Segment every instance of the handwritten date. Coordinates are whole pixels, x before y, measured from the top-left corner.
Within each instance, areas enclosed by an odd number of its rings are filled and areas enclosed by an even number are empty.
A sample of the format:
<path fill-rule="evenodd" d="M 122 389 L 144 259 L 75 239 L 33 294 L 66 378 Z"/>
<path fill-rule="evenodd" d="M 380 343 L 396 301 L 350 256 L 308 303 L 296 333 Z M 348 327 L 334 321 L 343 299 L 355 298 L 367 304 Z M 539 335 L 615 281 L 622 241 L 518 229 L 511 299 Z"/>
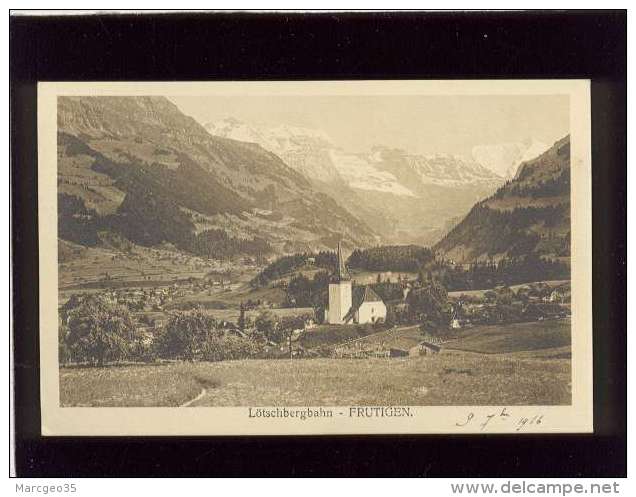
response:
<path fill-rule="evenodd" d="M 521 431 L 525 428 L 535 425 L 540 425 L 544 422 L 544 418 L 543 414 L 538 414 L 531 417 L 523 416 L 516 416 L 509 412 L 507 407 L 505 407 L 500 410 L 483 415 L 477 415 L 473 412 L 469 412 L 464 420 L 454 423 L 458 427 L 465 427 L 471 425 L 479 426 L 480 431 L 485 431 L 489 428 L 493 428 L 499 423 L 505 423 L 513 428 L 517 432 Z"/>

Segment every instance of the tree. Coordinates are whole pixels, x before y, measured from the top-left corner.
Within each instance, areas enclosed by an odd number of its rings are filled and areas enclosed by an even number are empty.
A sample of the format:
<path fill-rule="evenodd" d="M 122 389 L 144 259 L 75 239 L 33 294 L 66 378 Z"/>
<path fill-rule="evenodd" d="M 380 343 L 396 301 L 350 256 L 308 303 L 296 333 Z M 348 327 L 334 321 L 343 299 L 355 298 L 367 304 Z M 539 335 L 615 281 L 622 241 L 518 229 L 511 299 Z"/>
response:
<path fill-rule="evenodd" d="M 279 327 L 283 330 L 288 331 L 293 331 L 297 329 L 303 329 L 305 324 L 305 317 L 298 315 L 291 315 L 282 317 L 279 323 Z"/>
<path fill-rule="evenodd" d="M 292 335 L 295 330 L 304 328 L 305 320 L 302 316 L 284 316 L 280 321 L 279 325 L 279 329 L 282 334 L 288 342 L 288 347 L 290 360 L 293 356 L 292 343 Z"/>
<path fill-rule="evenodd" d="M 311 303 L 316 316 L 324 316 L 324 308 L 326 307 L 328 300 L 328 288 L 330 277 L 329 273 L 326 271 L 319 271 L 313 277 L 311 289 Z"/>
<path fill-rule="evenodd" d="M 289 282 L 287 289 L 287 302 L 289 306 L 298 307 L 307 307 L 311 306 L 311 292 L 312 294 L 311 281 L 301 273 L 293 277 Z"/>
<path fill-rule="evenodd" d="M 421 322 L 424 326 L 436 329 L 448 326 L 450 319 L 447 290 L 436 280 L 432 279 L 425 282 L 422 287 L 413 289 L 409 294 L 407 298 L 407 302 L 411 319 Z"/>
<path fill-rule="evenodd" d="M 160 357 L 177 359 L 194 360 L 202 359 L 205 351 L 205 345 L 212 337 L 222 334 L 222 331 L 217 330 L 216 321 L 211 317 L 205 314 L 199 309 L 191 311 L 174 314 L 167 323 L 162 333 L 157 340 L 157 352 Z"/>
<path fill-rule="evenodd" d="M 67 309 L 67 333 L 64 341 L 68 347 L 69 354 L 75 361 L 88 362 L 100 366 L 107 361 L 120 360 L 126 358 L 133 349 L 140 337 L 139 337 L 129 310 L 124 306 L 110 304 L 97 295 L 85 298 L 75 309 Z"/>
<path fill-rule="evenodd" d="M 245 309 L 243 302 L 241 300 L 240 305 L 240 312 L 238 320 L 238 326 L 241 331 L 244 331 L 246 326 L 246 322 Z"/>
<path fill-rule="evenodd" d="M 347 264 L 350 268 L 361 269 L 372 271 L 416 271 L 423 265 L 433 260 L 433 253 L 430 249 L 413 245 L 404 245 L 402 246 L 380 246 L 367 249 L 355 249 L 349 258 Z"/>
<path fill-rule="evenodd" d="M 495 302 L 497 298 L 497 294 L 494 290 L 489 290 L 483 293 L 486 302 L 493 303 Z"/>
<path fill-rule="evenodd" d="M 508 287 L 500 287 L 496 289 L 496 303 L 502 305 L 511 305 L 515 296 L 514 292 Z"/>
<path fill-rule="evenodd" d="M 58 360 L 61 365 L 69 363 L 72 359 L 68 344 L 67 343 L 68 329 L 65 325 L 61 325 L 59 330 L 58 337 Z"/>
<path fill-rule="evenodd" d="M 269 311 L 261 311 L 255 319 L 255 324 L 257 331 L 263 334 L 268 340 L 280 343 L 280 342 L 284 335 L 280 333 L 279 325 L 278 321 L 273 313 Z"/>

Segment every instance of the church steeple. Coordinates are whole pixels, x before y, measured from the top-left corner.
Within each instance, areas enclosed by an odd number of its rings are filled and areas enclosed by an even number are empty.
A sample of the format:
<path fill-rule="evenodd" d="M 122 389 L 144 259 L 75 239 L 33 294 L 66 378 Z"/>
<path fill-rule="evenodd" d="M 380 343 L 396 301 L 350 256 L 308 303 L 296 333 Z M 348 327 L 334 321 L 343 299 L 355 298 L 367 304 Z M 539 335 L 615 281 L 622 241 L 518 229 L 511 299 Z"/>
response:
<path fill-rule="evenodd" d="M 336 267 L 329 284 L 329 306 L 326 310 L 326 320 L 331 324 L 345 324 L 345 318 L 351 309 L 352 305 L 352 282 L 343 257 L 341 243 L 338 241 Z"/>
<path fill-rule="evenodd" d="M 339 240 L 337 250 L 337 267 L 335 277 L 335 282 L 345 281 L 350 281 L 350 276 L 346 266 L 344 258 L 342 254 L 341 244 Z"/>

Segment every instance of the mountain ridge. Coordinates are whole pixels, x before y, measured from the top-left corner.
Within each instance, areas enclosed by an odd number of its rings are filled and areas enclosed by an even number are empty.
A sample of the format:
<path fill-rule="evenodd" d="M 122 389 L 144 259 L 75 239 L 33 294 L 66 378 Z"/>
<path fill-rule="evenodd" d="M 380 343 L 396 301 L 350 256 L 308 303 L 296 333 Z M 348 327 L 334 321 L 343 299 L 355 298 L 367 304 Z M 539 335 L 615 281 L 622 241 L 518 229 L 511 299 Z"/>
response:
<path fill-rule="evenodd" d="M 67 208 L 60 211 L 61 233 L 71 234 L 75 229 L 75 241 L 82 241 L 81 230 L 95 243 L 97 230 L 114 231 L 136 243 L 146 244 L 170 242 L 182 249 L 199 251 L 214 256 L 205 247 L 203 232 L 217 233 L 221 230 L 232 239 L 255 242 L 260 247 L 265 239 L 272 252 L 309 248 L 316 249 L 334 248 L 336 239 L 341 238 L 350 246 L 369 246 L 377 241 L 377 236 L 364 221 L 354 216 L 325 193 L 314 191 L 307 178 L 288 166 L 277 156 L 258 145 L 210 135 L 198 122 L 182 113 L 177 106 L 162 97 L 59 97 L 58 102 L 58 187 Z"/>
<path fill-rule="evenodd" d="M 270 126 L 248 124 L 235 118 L 227 118 L 222 120 L 209 122 L 203 126 L 212 135 L 255 143 L 280 156 L 293 168 L 303 172 L 307 177 L 327 181 L 330 177 L 342 179 L 342 175 L 359 180 L 364 177 L 385 174 L 384 183 L 396 180 L 395 174 L 387 167 L 374 167 L 383 161 L 383 156 L 400 156 L 407 161 L 412 168 L 420 174 L 419 181 L 444 185 L 443 176 L 434 176 L 445 169 L 449 171 L 451 185 L 465 180 L 460 184 L 470 184 L 476 182 L 502 180 L 502 176 L 481 165 L 473 159 L 447 154 L 426 155 L 411 153 L 402 150 L 379 145 L 366 152 L 349 152 L 334 144 L 330 137 L 322 130 L 305 127 L 284 125 Z M 299 163 L 300 157 L 318 157 L 325 152 L 323 168 L 311 168 L 304 164 Z M 413 196 L 405 183 L 399 181 L 394 193 Z M 373 188 L 372 184 L 364 186 L 357 185 L 357 188 L 390 192 L 392 188 L 383 187 Z M 328 175 L 321 174 L 328 169 Z"/>
<path fill-rule="evenodd" d="M 476 203 L 472 210 L 433 248 L 439 253 L 460 262 L 533 254 L 553 258 L 570 258 L 570 136 L 566 135 L 537 157 L 521 163 L 515 176 L 489 197 Z"/>
<path fill-rule="evenodd" d="M 379 145 L 366 152 L 349 152 L 335 145 L 326 133 L 312 128 L 252 125 L 233 118 L 205 124 L 208 132 L 230 138 L 250 139 L 280 156 L 289 165 L 307 178 L 318 190 L 338 192 L 338 198 L 351 213 L 362 212 L 367 222 L 388 243 L 433 243 L 444 233 L 448 220 L 465 215 L 475 201 L 492 193 L 505 179 L 469 159 L 451 156 L 429 157 Z"/>

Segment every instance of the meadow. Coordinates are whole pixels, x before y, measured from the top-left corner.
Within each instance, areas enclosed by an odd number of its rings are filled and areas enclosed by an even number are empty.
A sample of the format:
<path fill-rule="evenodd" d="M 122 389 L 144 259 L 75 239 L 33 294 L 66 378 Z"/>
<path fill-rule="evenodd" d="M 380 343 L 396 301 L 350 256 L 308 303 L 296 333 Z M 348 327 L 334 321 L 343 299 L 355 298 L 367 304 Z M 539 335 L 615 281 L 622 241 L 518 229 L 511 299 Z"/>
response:
<path fill-rule="evenodd" d="M 479 326 L 459 331 L 457 338 L 444 344 L 445 349 L 450 349 L 474 352 L 485 354 L 493 354 L 539 350 L 566 347 L 571 344 L 571 319 L 552 319 L 540 321 L 489 326 Z"/>
<path fill-rule="evenodd" d="M 400 271 L 374 271 L 352 270 L 351 273 L 352 280 L 359 285 L 376 283 L 379 274 L 382 281 L 389 281 L 396 282 L 398 278 L 406 278 L 410 280 L 415 280 L 418 275 L 416 272 Z"/>
<path fill-rule="evenodd" d="M 512 291 L 517 292 L 521 288 L 527 287 L 534 284 L 544 284 L 550 287 L 556 287 L 560 286 L 569 282 L 571 280 L 541 280 L 543 281 L 532 282 L 508 286 Z M 448 296 L 453 298 L 457 298 L 461 296 L 466 296 L 479 298 L 483 299 L 486 292 L 492 291 L 492 289 L 481 289 L 477 290 L 470 290 L 452 291 L 448 292 Z"/>
<path fill-rule="evenodd" d="M 296 308 L 279 308 L 267 309 L 266 311 L 271 313 L 278 318 L 294 316 L 314 316 L 314 309 L 310 307 L 306 308 L 294 307 Z M 204 307 L 203 312 L 218 320 L 224 320 L 233 322 L 237 322 L 240 314 L 240 309 L 205 309 Z M 265 310 L 261 309 L 252 309 L 245 312 L 245 314 L 248 319 L 254 320 Z"/>
<path fill-rule="evenodd" d="M 494 329 L 468 330 L 457 341 L 446 343 L 440 354 L 424 357 L 349 359 L 318 358 L 314 359 L 245 360 L 204 363 L 178 362 L 148 365 L 128 365 L 93 368 L 60 368 L 60 401 L 63 406 L 179 406 L 203 394 L 191 406 L 220 406 L 281 405 L 292 406 L 325 405 L 562 405 L 571 403 L 571 368 L 569 338 L 569 323 L 556 321 L 548 323 L 528 323 L 485 328 L 499 328 L 498 338 Z M 533 333 L 544 338 L 529 339 Z M 414 333 L 413 327 L 403 333 Z M 547 342 L 550 336 L 560 338 Z"/>
<path fill-rule="evenodd" d="M 190 279 L 200 279 L 211 273 L 221 274 L 232 270 L 232 281 L 235 285 L 241 283 L 246 284 L 253 276 L 257 269 L 252 266 L 241 265 L 237 271 L 237 263 L 219 261 L 181 254 L 169 248 L 152 248 L 133 246 L 127 251 L 105 247 L 85 247 L 61 240 L 59 244 L 59 264 L 58 281 L 61 294 L 83 291 L 100 290 L 107 288 L 123 288 L 157 286 L 165 286 Z"/>
<path fill-rule="evenodd" d="M 193 401 L 192 406 L 305 405 L 362 405 L 367 404 L 440 405 L 536 404 L 553 405 L 571 403 L 571 383 L 570 319 L 488 326 L 478 326 L 452 331 L 453 337 L 445 341 L 441 354 L 427 357 L 347 359 L 330 358 L 228 361 L 213 363 L 176 362 L 128 365 L 113 365 L 99 368 L 81 367 L 60 367 L 60 401 L 63 406 L 177 406 Z M 322 325 L 301 336 L 299 344 L 306 349 L 330 348 L 353 339 L 361 339 L 370 346 L 377 342 L 386 347 L 409 348 L 423 339 L 417 325 L 379 333 L 382 327 Z M 284 293 L 278 288 L 251 289 L 245 281 L 248 275 L 243 275 L 240 287 L 231 291 L 204 291 L 176 299 L 170 307 L 191 304 L 199 305 L 218 319 L 236 321 L 240 302 L 257 299 L 270 302 L 282 301 Z M 310 313 L 311 309 L 274 309 L 277 315 Z M 258 311 L 251 310 L 246 314 L 253 318 Z"/>
<path fill-rule="evenodd" d="M 266 287 L 257 289 L 253 289 L 245 283 L 241 283 L 238 288 L 226 291 L 217 289 L 213 292 L 204 291 L 177 299 L 169 305 L 170 308 L 175 308 L 186 307 L 195 305 L 200 306 L 206 309 L 225 309 L 232 308 L 238 310 L 241 302 L 256 301 L 260 300 L 269 302 L 281 306 L 285 300 L 286 295 L 284 291 L 278 288 L 274 288 Z"/>

